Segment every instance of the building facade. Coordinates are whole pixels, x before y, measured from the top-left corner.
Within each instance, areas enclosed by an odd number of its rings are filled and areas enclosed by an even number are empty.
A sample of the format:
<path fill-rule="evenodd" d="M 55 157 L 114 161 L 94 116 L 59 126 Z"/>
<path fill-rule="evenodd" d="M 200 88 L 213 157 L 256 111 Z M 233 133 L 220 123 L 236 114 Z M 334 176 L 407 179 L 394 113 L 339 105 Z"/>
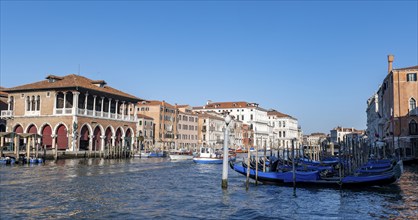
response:
<path fill-rule="evenodd" d="M 297 119 L 289 115 L 284 114 L 275 110 L 270 110 L 269 112 L 268 110 L 268 115 L 269 125 L 273 128 L 273 132 L 276 133 L 277 138 L 278 142 L 277 141 L 277 146 L 282 149 L 287 147 L 291 147 L 292 141 L 292 140 L 296 140 L 295 145 L 295 147 L 300 145 L 302 140 L 300 138 L 299 128 Z"/>
<path fill-rule="evenodd" d="M 188 105 L 176 105 L 177 110 L 177 114 L 176 145 L 176 149 L 184 149 L 196 151 L 198 146 L 199 141 L 198 134 L 198 115 L 192 111 L 192 107 Z"/>
<path fill-rule="evenodd" d="M 345 136 L 349 134 L 355 133 L 356 134 L 362 135 L 366 132 L 363 130 L 359 130 L 352 128 L 346 128 L 338 126 L 330 131 L 330 141 L 335 144 L 342 142 L 345 140 Z"/>
<path fill-rule="evenodd" d="M 378 91 L 370 100 L 367 107 L 368 126 L 368 133 L 370 144 L 377 142 L 384 142 L 387 147 L 391 149 L 404 158 L 418 158 L 418 112 L 417 108 L 418 92 L 418 66 L 415 66 L 403 68 L 393 69 L 393 65 L 394 55 L 388 55 L 388 73 L 384 79 Z"/>
<path fill-rule="evenodd" d="M 266 142 L 269 147 L 271 135 L 268 134 L 270 130 L 269 125 L 267 111 L 259 106 L 259 104 L 240 101 L 238 102 L 216 102 L 208 101 L 205 106 L 197 107 L 192 108 L 197 111 L 207 111 L 215 112 L 221 114 L 227 113 L 230 115 L 235 117 L 235 119 L 240 121 L 246 124 L 250 125 L 253 131 L 253 137 L 256 143 L 261 144 L 262 140 Z"/>
<path fill-rule="evenodd" d="M 147 116 L 153 118 L 154 122 L 153 121 L 154 128 L 153 132 L 154 136 L 154 147 L 163 150 L 169 150 L 175 148 L 175 140 L 177 117 L 177 111 L 176 107 L 164 101 L 144 101 L 138 102 L 137 111 L 139 113 Z"/>
<path fill-rule="evenodd" d="M 8 94 L 2 90 L 6 88 L 0 87 L 0 112 L 8 110 Z M 0 118 L 0 132 L 5 132 L 6 130 L 6 120 L 2 118 Z"/>
<path fill-rule="evenodd" d="M 139 142 L 137 146 L 141 145 L 142 149 L 152 149 L 154 146 L 154 127 L 153 118 L 149 117 L 145 115 L 141 114 L 138 113 L 137 116 L 138 120 L 137 125 L 137 131 L 138 142 Z"/>
<path fill-rule="evenodd" d="M 41 145 L 52 148 L 64 151 L 74 151 L 83 150 L 98 151 L 110 146 L 125 146 L 132 147 L 136 137 L 136 117 L 134 105 L 141 99 L 110 87 L 104 80 L 92 80 L 82 76 L 72 74 L 61 77 L 52 75 L 47 76 L 45 80 L 11 88 L 5 90 L 8 94 L 8 109 L 1 112 L 1 117 L 7 120 L 7 131 L 19 133 L 34 133 L 42 135 Z"/>

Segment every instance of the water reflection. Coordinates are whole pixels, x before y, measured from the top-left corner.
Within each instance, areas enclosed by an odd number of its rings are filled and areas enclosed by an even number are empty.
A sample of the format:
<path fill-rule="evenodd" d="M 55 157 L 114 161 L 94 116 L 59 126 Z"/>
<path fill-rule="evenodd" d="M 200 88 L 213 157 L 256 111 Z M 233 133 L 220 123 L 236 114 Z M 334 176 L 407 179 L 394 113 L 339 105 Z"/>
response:
<path fill-rule="evenodd" d="M 45 165 L 33 166 L 0 166 L 0 202 L 2 219 L 19 218 L 84 218 L 93 219 L 114 218 L 118 219 L 165 218 L 178 219 L 189 218 L 244 219 L 263 218 L 286 219 L 342 219 L 413 218 L 417 216 L 418 203 L 417 199 L 418 167 L 406 167 L 406 171 L 398 185 L 370 188 L 366 190 L 347 190 L 312 188 L 298 188 L 294 197 L 293 188 L 270 185 L 262 185 L 256 186 L 251 182 L 249 191 L 245 190 L 245 177 L 229 170 L 228 191 L 221 190 L 222 165 L 196 164 L 190 161 L 171 162 L 167 159 L 150 158 L 148 159 L 116 160 L 86 159 L 47 161 Z"/>

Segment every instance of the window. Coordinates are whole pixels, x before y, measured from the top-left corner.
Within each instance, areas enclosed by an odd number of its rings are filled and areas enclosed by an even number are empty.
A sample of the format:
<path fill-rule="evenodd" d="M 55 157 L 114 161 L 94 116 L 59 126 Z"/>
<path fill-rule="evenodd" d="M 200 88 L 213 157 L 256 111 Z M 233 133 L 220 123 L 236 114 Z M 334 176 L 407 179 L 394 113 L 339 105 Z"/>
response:
<path fill-rule="evenodd" d="M 139 123 L 140 127 L 142 124 L 142 120 L 140 120 Z"/>
<path fill-rule="evenodd" d="M 286 124 L 284 120 L 283 123 L 283 127 L 286 127 Z"/>
<path fill-rule="evenodd" d="M 242 115 L 242 121 L 244 121 L 244 115 Z"/>
<path fill-rule="evenodd" d="M 36 103 L 35 96 L 32 96 L 31 103 L 31 111 L 35 111 Z"/>
<path fill-rule="evenodd" d="M 9 103 L 10 107 L 10 110 L 14 110 L 14 96 L 11 96 L 10 99 L 10 105 Z"/>
<path fill-rule="evenodd" d="M 36 99 L 36 111 L 40 111 L 40 96 L 38 95 Z"/>
<path fill-rule="evenodd" d="M 407 76 L 407 80 L 408 82 L 413 81 L 417 81 L 417 73 L 408 73 Z"/>
<path fill-rule="evenodd" d="M 283 133 L 283 137 L 286 137 L 286 134 L 284 130 Z"/>
<path fill-rule="evenodd" d="M 50 92 L 47 92 L 46 95 L 46 97 L 50 97 Z"/>
<path fill-rule="evenodd" d="M 28 95 L 26 98 L 26 110 L 28 111 L 32 110 L 30 108 L 31 101 L 30 103 L 30 98 Z"/>
<path fill-rule="evenodd" d="M 416 107 L 416 100 L 413 98 L 411 98 L 409 102 L 409 110 L 411 111 L 415 109 Z"/>
<path fill-rule="evenodd" d="M 417 124 L 415 120 L 411 120 L 409 124 L 409 131 L 410 135 L 417 135 L 418 133 L 418 129 Z"/>
<path fill-rule="evenodd" d="M 253 114 L 250 115 L 250 120 L 253 120 Z"/>

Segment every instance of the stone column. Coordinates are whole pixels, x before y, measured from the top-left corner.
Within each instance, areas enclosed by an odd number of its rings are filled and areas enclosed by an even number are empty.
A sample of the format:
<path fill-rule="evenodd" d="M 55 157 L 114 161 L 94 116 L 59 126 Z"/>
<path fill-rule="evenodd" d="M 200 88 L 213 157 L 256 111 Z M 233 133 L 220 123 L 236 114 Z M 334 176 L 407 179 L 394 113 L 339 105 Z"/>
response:
<path fill-rule="evenodd" d="M 73 115 L 77 115 L 78 113 L 78 105 L 79 95 L 80 93 L 76 91 L 74 91 L 73 93 L 72 91 L 73 97 L 73 110 L 72 108 Z"/>
<path fill-rule="evenodd" d="M 125 107 L 126 109 L 125 101 L 122 101 L 122 106 L 121 104 L 122 108 L 122 119 L 125 120 L 125 116 L 124 118 L 125 114 Z"/>
<path fill-rule="evenodd" d="M 128 103 L 128 120 L 132 119 L 131 118 L 131 111 L 132 103 Z"/>
<path fill-rule="evenodd" d="M 118 104 L 119 100 L 116 100 L 116 104 L 115 113 L 115 119 L 117 119 L 118 115 Z"/>
<path fill-rule="evenodd" d="M 136 122 L 138 115 L 137 117 L 138 111 L 137 107 L 135 103 L 133 103 L 134 111 L 134 119 Z"/>
<path fill-rule="evenodd" d="M 112 146 L 115 146 L 115 142 L 116 136 L 111 136 L 112 142 Z"/>
<path fill-rule="evenodd" d="M 101 117 L 103 117 L 104 101 L 104 97 L 101 97 Z"/>
<path fill-rule="evenodd" d="M 87 110 L 88 96 L 89 95 L 88 92 L 85 94 L 85 101 L 84 105 L 85 103 L 84 110 L 84 114 L 87 115 Z"/>
<path fill-rule="evenodd" d="M 63 112 L 65 115 L 66 101 L 66 96 L 67 92 L 63 92 L 64 96 L 64 101 L 63 108 Z"/>
<path fill-rule="evenodd" d="M 123 136 L 121 137 L 122 143 L 122 147 L 125 147 L 125 136 Z"/>
<path fill-rule="evenodd" d="M 96 116 L 96 97 L 98 96 L 94 95 L 93 96 L 94 100 L 93 101 L 93 116 Z"/>
<path fill-rule="evenodd" d="M 100 150 L 103 151 L 104 151 L 105 145 L 105 140 L 106 136 L 105 135 L 101 135 L 103 136 L 100 136 L 101 142 Z"/>
<path fill-rule="evenodd" d="M 56 114 L 56 110 L 57 100 L 57 92 L 54 92 L 53 95 L 54 99 L 53 112 L 54 116 Z"/>
<path fill-rule="evenodd" d="M 112 99 L 110 97 L 109 99 L 109 106 L 108 113 L 108 117 L 111 118 L 111 103 Z"/>
<path fill-rule="evenodd" d="M 94 135 L 89 135 L 89 156 L 91 153 L 93 145 L 93 141 Z"/>

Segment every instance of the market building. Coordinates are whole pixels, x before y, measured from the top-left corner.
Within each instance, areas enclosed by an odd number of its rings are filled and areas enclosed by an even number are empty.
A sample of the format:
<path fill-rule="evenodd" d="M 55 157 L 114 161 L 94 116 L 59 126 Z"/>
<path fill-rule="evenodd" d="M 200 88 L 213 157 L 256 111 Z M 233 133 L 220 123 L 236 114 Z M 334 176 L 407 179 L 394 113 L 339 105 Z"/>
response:
<path fill-rule="evenodd" d="M 5 89 L 8 94 L 8 109 L 1 112 L 1 117 L 7 121 L 6 130 L 10 132 L 23 133 L 35 133 L 41 135 L 41 144 L 48 149 L 57 149 L 61 151 L 78 151 L 82 150 L 95 151 L 101 151 L 110 146 L 121 146 L 132 147 L 135 143 L 137 131 L 136 126 L 137 118 L 135 104 L 143 100 L 134 96 L 108 86 L 104 80 L 92 80 L 80 75 L 71 74 L 64 76 L 48 75 L 45 80 Z"/>

